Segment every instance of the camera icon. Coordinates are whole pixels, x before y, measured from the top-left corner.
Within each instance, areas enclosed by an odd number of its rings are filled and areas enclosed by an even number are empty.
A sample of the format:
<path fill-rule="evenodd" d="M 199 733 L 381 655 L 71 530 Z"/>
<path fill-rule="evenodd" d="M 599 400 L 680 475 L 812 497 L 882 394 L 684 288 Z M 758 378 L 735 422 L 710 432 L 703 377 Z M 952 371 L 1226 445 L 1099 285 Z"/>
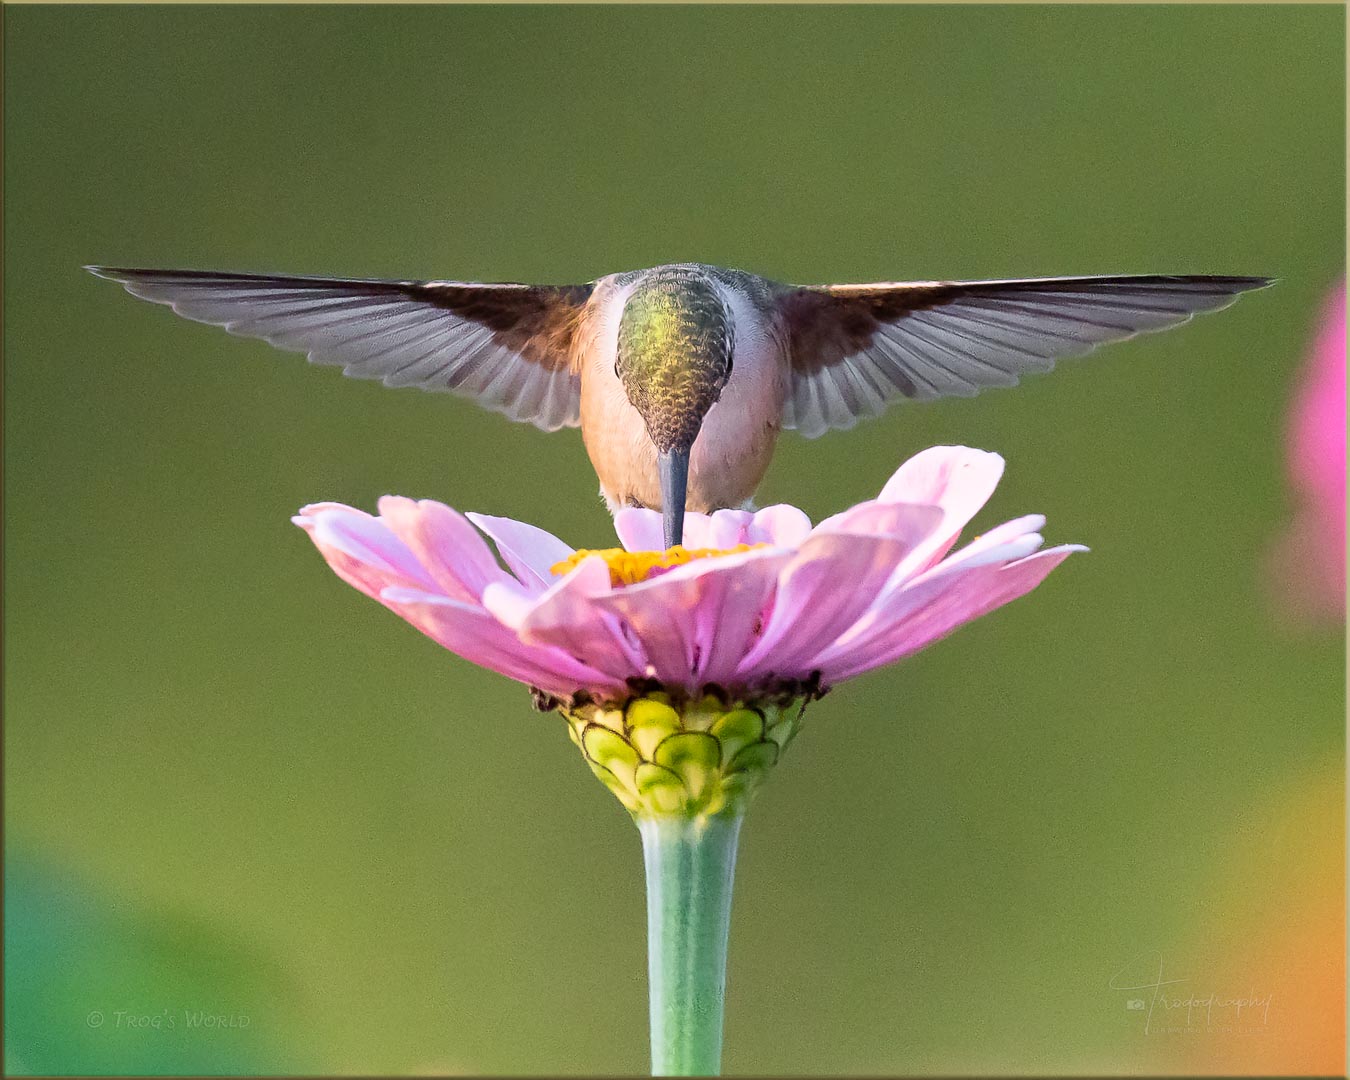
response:
<path fill-rule="evenodd" d="M 1145 1008 L 1145 1003 L 1143 999 L 1134 998 L 1136 999 L 1128 999 L 1125 1004 L 1125 1009 L 1131 1011 L 1143 1011 Z"/>

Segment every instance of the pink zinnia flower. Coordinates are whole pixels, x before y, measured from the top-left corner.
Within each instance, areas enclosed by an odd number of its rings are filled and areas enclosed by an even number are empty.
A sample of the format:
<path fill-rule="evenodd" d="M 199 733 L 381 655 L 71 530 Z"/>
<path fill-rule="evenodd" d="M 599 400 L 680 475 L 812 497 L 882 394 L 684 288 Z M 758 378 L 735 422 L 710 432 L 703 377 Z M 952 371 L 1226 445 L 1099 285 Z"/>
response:
<path fill-rule="evenodd" d="M 1346 290 L 1343 282 L 1329 298 L 1292 407 L 1288 443 L 1288 472 L 1298 503 L 1295 517 L 1275 555 L 1278 577 L 1284 582 L 1294 606 L 1308 614 L 1334 617 L 1345 613 L 1346 567 Z"/>
<path fill-rule="evenodd" d="M 670 694 L 694 696 L 713 686 L 742 701 L 773 694 L 809 693 L 907 656 L 1033 589 L 1079 545 L 1041 549 L 1043 517 L 1029 514 L 997 527 L 950 555 L 962 529 L 992 494 L 1005 466 L 1001 456 L 962 447 L 935 447 L 902 464 L 877 497 L 812 526 L 806 514 L 792 506 L 686 515 L 686 550 L 662 551 L 661 515 L 646 509 L 621 510 L 614 521 L 623 549 L 579 553 L 546 531 L 508 518 L 460 513 L 438 502 L 385 496 L 376 517 L 334 502 L 306 506 L 296 518 L 336 573 L 457 655 L 562 700 L 623 701 L 645 680 L 657 680 Z"/>

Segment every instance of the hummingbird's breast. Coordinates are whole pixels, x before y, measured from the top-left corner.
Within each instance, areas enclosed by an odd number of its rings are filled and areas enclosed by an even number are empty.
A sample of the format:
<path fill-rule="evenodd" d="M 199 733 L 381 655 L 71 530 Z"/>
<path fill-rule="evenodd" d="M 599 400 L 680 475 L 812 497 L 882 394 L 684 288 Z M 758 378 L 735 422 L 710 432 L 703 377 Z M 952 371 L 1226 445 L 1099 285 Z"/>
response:
<path fill-rule="evenodd" d="M 748 503 L 767 470 L 780 428 L 789 379 L 782 352 L 758 306 L 742 291 L 713 279 L 735 327 L 731 370 L 716 402 L 707 411 L 691 451 L 686 509 L 702 513 Z M 662 507 L 656 450 L 644 418 L 633 404 L 616 370 L 621 315 L 637 284 L 626 275 L 602 282 L 579 342 L 578 366 L 581 373 L 581 427 L 586 448 L 601 482 L 601 492 L 612 511 L 625 506 Z"/>

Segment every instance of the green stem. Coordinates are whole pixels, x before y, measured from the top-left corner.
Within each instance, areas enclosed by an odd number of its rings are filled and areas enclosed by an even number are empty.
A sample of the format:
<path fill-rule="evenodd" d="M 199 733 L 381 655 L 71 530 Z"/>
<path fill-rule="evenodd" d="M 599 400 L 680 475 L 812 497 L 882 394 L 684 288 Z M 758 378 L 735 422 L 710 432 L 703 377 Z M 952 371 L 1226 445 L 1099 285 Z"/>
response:
<path fill-rule="evenodd" d="M 727 944 L 735 863 L 741 815 L 737 810 L 697 817 L 643 817 L 638 820 L 644 848 L 648 897 L 649 966 L 652 1073 L 657 1076 L 717 1076 L 720 1071 Z"/>

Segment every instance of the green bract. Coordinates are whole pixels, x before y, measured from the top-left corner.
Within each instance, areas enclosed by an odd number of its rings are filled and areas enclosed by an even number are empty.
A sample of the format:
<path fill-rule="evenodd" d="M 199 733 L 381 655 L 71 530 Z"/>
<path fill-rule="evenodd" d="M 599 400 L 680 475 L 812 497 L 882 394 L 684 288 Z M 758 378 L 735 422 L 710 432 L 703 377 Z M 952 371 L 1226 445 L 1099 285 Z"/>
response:
<path fill-rule="evenodd" d="M 798 731 L 806 701 L 768 702 L 726 702 L 710 694 L 697 701 L 681 702 L 662 691 L 648 691 L 620 705 L 581 704 L 562 707 L 571 735 L 592 769 L 635 817 L 696 817 L 742 808 Z"/>

